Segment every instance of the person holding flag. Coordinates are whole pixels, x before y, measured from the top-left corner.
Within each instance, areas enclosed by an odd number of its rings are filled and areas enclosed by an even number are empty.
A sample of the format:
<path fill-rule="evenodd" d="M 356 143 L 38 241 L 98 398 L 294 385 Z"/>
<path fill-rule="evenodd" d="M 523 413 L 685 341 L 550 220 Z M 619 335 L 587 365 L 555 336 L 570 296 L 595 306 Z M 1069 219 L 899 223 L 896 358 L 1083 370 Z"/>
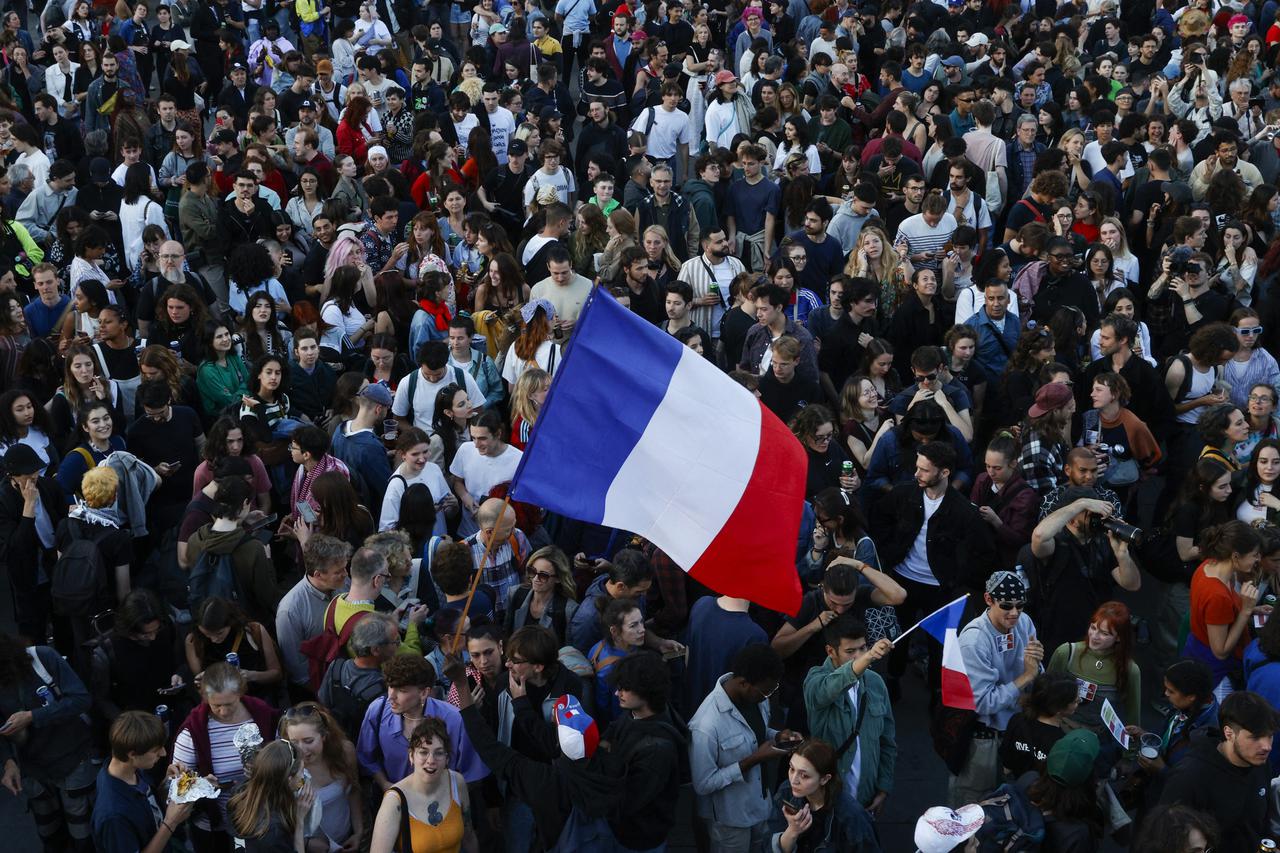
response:
<path fill-rule="evenodd" d="M 1026 580 L 1016 571 L 998 570 L 986 582 L 984 598 L 987 608 L 960 631 L 958 639 L 963 677 L 967 677 L 977 718 L 967 759 L 959 773 L 951 778 L 949 791 L 952 807 L 985 799 L 1000 783 L 999 744 L 1004 731 L 1013 715 L 1018 712 L 1022 693 L 1040 673 L 1044 652 L 1031 619 L 1025 612 L 1027 589 Z M 955 700 L 944 686 L 943 702 L 955 708 Z M 944 651 L 944 669 L 949 669 L 950 656 Z M 943 675 L 945 686 L 948 673 Z"/>

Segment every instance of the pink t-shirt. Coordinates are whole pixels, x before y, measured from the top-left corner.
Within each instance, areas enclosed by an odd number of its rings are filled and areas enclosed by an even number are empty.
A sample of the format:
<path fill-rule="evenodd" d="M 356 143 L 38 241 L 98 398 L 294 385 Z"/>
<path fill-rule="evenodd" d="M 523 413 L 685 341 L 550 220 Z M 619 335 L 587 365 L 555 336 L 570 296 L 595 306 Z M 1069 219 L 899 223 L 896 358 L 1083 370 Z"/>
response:
<path fill-rule="evenodd" d="M 269 492 L 271 488 L 271 482 L 264 465 L 256 455 L 251 455 L 245 458 L 251 467 L 253 479 L 252 486 L 256 495 L 261 495 Z M 201 492 L 214 478 L 212 469 L 207 461 L 202 461 L 195 471 L 193 485 L 193 498 Z"/>

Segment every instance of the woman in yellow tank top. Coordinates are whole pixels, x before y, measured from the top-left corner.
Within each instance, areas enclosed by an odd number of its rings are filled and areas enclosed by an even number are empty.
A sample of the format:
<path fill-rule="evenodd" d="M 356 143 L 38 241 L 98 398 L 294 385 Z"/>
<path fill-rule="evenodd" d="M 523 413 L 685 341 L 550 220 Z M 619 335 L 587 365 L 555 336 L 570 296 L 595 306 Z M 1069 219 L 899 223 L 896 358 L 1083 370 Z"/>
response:
<path fill-rule="evenodd" d="M 469 799 L 465 781 L 460 774 L 449 769 L 450 741 L 444 722 L 437 718 L 427 717 L 415 728 L 410 739 L 411 774 L 386 792 L 376 818 L 371 845 L 371 853 L 478 853 L 477 839 L 471 821 Z M 409 844 L 402 843 L 407 835 Z"/>

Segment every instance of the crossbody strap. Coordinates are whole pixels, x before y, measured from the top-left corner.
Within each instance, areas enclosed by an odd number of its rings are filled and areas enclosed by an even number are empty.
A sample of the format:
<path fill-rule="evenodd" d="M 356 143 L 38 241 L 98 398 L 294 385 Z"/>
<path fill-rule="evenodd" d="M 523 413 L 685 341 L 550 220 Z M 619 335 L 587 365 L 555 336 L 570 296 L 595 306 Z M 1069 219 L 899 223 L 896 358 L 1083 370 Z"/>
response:
<path fill-rule="evenodd" d="M 865 717 L 866 707 L 869 701 L 868 691 L 863 688 L 860 692 L 857 715 L 854 728 L 849 735 L 836 751 L 835 757 L 838 762 L 846 751 L 850 748 L 859 735 Z"/>
<path fill-rule="evenodd" d="M 400 799 L 401 807 L 401 823 L 397 843 L 397 847 L 400 853 L 413 853 L 409 813 L 407 798 L 400 788 L 392 785 L 391 790 L 395 792 Z"/>

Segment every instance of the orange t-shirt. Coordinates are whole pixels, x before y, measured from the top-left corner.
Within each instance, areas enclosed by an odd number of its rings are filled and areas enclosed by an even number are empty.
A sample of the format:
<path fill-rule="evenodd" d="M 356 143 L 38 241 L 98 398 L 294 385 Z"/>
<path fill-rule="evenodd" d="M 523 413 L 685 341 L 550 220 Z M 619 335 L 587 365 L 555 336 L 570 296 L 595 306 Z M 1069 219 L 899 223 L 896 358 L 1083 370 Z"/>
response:
<path fill-rule="evenodd" d="M 1233 624 L 1241 608 L 1241 600 L 1237 592 L 1218 579 L 1207 575 L 1205 571 L 1206 563 L 1202 562 L 1193 575 L 1190 587 L 1190 629 L 1192 634 L 1206 646 L 1210 646 L 1207 625 L 1229 625 Z M 1241 659 L 1248 638 L 1246 631 L 1234 651 L 1234 656 Z"/>

